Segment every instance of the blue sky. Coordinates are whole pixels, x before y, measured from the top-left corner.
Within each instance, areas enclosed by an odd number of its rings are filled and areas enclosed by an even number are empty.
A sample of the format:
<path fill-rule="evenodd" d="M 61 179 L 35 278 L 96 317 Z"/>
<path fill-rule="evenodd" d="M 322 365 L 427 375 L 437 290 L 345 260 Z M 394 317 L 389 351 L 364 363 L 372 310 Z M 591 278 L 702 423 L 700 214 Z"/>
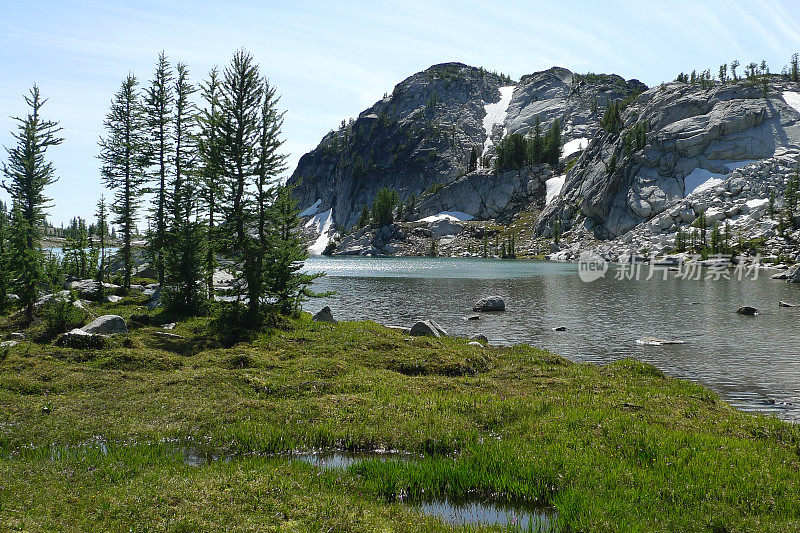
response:
<path fill-rule="evenodd" d="M 376 2 L 318 1 L 216 2 L 200 0 L 74 1 L 0 0 L 0 145 L 11 146 L 11 116 L 26 112 L 21 96 L 35 81 L 49 100 L 45 115 L 62 123 L 66 141 L 50 152 L 61 180 L 47 191 L 56 200 L 50 219 L 59 224 L 74 215 L 90 216 L 101 191 L 97 142 L 112 95 L 129 71 L 145 82 L 150 79 L 157 53 L 164 48 L 171 60 L 188 63 L 195 81 L 205 77 L 212 65 L 224 66 L 238 47 L 248 48 L 282 96 L 281 105 L 287 112 L 284 133 L 292 171 L 299 156 L 315 146 L 324 133 L 379 99 L 404 78 L 437 62 L 458 61 L 518 76 L 557 65 L 579 72 L 612 72 L 653 85 L 673 78 L 681 71 L 710 68 L 715 74 L 720 63 L 738 59 L 744 64 L 765 59 L 773 71 L 779 71 L 793 52 L 800 51 L 800 2 L 763 0 L 733 1 L 581 1 L 477 2 L 466 0 L 446 2 L 408 0 Z"/>

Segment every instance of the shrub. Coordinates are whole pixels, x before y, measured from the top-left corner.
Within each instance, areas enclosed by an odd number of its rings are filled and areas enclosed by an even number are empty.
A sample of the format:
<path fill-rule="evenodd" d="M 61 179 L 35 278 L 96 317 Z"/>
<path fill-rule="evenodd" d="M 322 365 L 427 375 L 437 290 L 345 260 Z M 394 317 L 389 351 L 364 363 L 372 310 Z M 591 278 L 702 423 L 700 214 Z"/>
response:
<path fill-rule="evenodd" d="M 246 305 L 239 302 L 230 302 L 221 304 L 209 323 L 209 334 L 218 339 L 224 346 L 229 347 L 241 342 L 252 340 L 253 331 L 257 328 L 256 320 L 253 319 Z"/>
<path fill-rule="evenodd" d="M 85 312 L 74 305 L 75 298 L 71 294 L 69 298 L 63 298 L 57 295 L 44 305 L 44 316 L 46 324 L 46 332 L 49 337 L 53 337 L 79 327 L 83 325 L 85 318 Z"/>

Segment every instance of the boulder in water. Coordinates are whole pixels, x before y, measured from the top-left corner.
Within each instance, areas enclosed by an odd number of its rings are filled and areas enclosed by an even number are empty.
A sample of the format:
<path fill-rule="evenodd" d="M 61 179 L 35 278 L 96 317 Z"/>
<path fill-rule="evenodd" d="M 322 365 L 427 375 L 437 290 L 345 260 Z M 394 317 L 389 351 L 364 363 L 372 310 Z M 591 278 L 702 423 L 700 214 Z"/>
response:
<path fill-rule="evenodd" d="M 647 336 L 636 340 L 636 343 L 640 345 L 653 346 L 670 345 L 685 344 L 685 341 L 681 340 L 676 340 L 662 339 L 655 337 L 651 336 Z"/>
<path fill-rule="evenodd" d="M 758 310 L 755 308 L 751 306 L 742 306 L 737 310 L 737 314 L 748 316 L 754 316 L 758 314 Z"/>
<path fill-rule="evenodd" d="M 786 274 L 787 276 L 787 281 L 791 283 L 800 283 L 800 265 L 795 265 L 789 269 Z"/>
<path fill-rule="evenodd" d="M 499 296 L 491 296 L 489 297 L 485 297 L 476 302 L 473 308 L 474 311 L 487 312 L 501 311 L 505 311 L 505 304 L 503 298 Z"/>

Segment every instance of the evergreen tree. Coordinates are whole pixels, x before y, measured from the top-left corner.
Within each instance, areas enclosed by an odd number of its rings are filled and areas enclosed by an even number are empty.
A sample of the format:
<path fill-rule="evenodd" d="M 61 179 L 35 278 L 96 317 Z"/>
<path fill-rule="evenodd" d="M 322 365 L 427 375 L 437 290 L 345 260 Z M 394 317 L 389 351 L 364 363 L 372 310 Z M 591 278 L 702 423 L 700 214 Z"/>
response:
<path fill-rule="evenodd" d="M 799 66 L 800 60 L 798 57 L 798 53 L 794 53 L 791 57 L 790 67 L 790 71 L 791 81 L 798 82 L 800 78 L 800 68 Z"/>
<path fill-rule="evenodd" d="M 601 122 L 601 125 L 604 130 L 610 133 L 615 134 L 619 133 L 622 128 L 622 122 L 621 113 L 622 107 L 620 101 L 610 101 L 607 106 Z"/>
<path fill-rule="evenodd" d="M 362 209 L 359 219 L 358 224 L 358 229 L 365 227 L 370 224 L 370 211 L 369 207 L 365 204 Z"/>
<path fill-rule="evenodd" d="M 518 133 L 514 133 L 508 135 L 500 141 L 496 149 L 495 172 L 505 172 L 511 170 L 521 170 L 526 163 L 526 140 L 524 136 Z"/>
<path fill-rule="evenodd" d="M 164 285 L 164 250 L 166 243 L 168 226 L 167 221 L 167 201 L 168 195 L 167 186 L 172 148 L 172 132 L 174 99 L 172 86 L 173 76 L 170 65 L 163 50 L 159 55 L 154 76 L 150 86 L 146 91 L 145 108 L 150 137 L 151 151 L 155 168 L 153 173 L 156 180 L 153 214 L 154 229 L 148 243 L 160 285 Z"/>
<path fill-rule="evenodd" d="M 553 166 L 559 165 L 558 164 L 561 152 L 561 142 L 560 121 L 556 118 L 545 135 L 543 150 L 543 161 Z"/>
<path fill-rule="evenodd" d="M 58 136 L 60 129 L 57 122 L 42 119 L 40 112 L 47 100 L 41 98 L 38 86 L 34 85 L 29 95 L 23 98 L 30 109 L 25 118 L 14 117 L 18 131 L 11 133 L 17 144 L 12 148 L 7 148 L 8 162 L 3 164 L 3 188 L 10 194 L 14 207 L 12 239 L 10 249 L 13 260 L 9 266 L 16 283 L 21 303 L 24 307 L 27 320 L 31 322 L 37 295 L 37 285 L 42 278 L 41 273 L 43 258 L 41 247 L 41 238 L 49 200 L 44 193 L 45 188 L 56 181 L 54 166 L 44 158 L 49 147 L 58 145 L 64 140 Z"/>
<path fill-rule="evenodd" d="M 129 74 L 112 100 L 111 108 L 104 122 L 108 137 L 101 139 L 99 143 L 101 150 L 99 157 L 103 164 L 102 175 L 106 187 L 115 191 L 115 201 L 111 208 L 115 216 L 114 222 L 120 225 L 122 232 L 122 250 L 124 275 L 123 291 L 127 293 L 130 289 L 132 270 L 132 255 L 131 242 L 136 228 L 137 210 L 141 203 L 141 197 L 146 181 L 146 169 L 149 164 L 149 147 L 146 118 L 137 89 L 138 82 L 133 74 Z"/>
<path fill-rule="evenodd" d="M 294 290 L 290 285 L 298 280 L 296 272 L 303 264 L 283 264 L 287 260 L 285 253 L 295 246 L 295 242 L 284 226 L 291 221 L 299 222 L 297 215 L 296 203 L 285 197 L 292 194 L 287 190 L 281 190 L 282 198 L 277 198 L 275 185 L 280 173 L 286 170 L 285 160 L 287 156 L 279 152 L 283 142 L 280 137 L 284 114 L 276 109 L 279 99 L 276 95 L 276 90 L 264 78 L 258 144 L 258 157 L 256 179 L 256 197 L 258 228 L 258 247 L 256 266 L 261 275 L 259 282 L 281 302 L 280 310 L 284 313 L 291 311 L 286 300 Z M 280 260 L 265 264 L 268 254 Z M 284 245 L 289 248 L 283 251 L 273 249 L 277 245 Z M 271 206 L 274 199 L 280 200 L 281 205 Z M 276 238 L 274 232 L 278 232 L 277 243 L 273 242 Z M 276 274 L 281 280 L 273 278 Z M 302 261 L 303 257 L 294 261 Z M 275 224 L 272 229 L 270 223 Z M 298 239 L 296 246 L 300 246 Z"/>
<path fill-rule="evenodd" d="M 204 265 L 208 294 L 209 298 L 213 296 L 213 276 L 216 269 L 217 236 L 216 222 L 222 190 L 221 183 L 224 166 L 224 149 L 220 132 L 221 116 L 220 102 L 221 90 L 217 69 L 213 68 L 210 73 L 208 82 L 201 86 L 202 95 L 205 105 L 199 116 L 200 131 L 197 141 L 197 148 L 200 162 L 201 198 L 205 206 L 206 211 L 205 252 Z"/>
<path fill-rule="evenodd" d="M 727 80 L 727 66 L 728 65 L 724 64 L 719 66 L 719 78 L 720 82 L 724 84 Z"/>
<path fill-rule="evenodd" d="M 196 110 L 190 99 L 196 89 L 189 81 L 189 74 L 187 66 L 179 62 L 176 67 L 173 142 L 174 147 L 173 162 L 173 175 L 170 183 L 168 248 L 165 257 L 165 273 L 164 304 L 169 311 L 184 315 L 192 315 L 200 312 L 206 295 L 202 288 L 203 274 L 203 228 L 196 215 L 198 206 L 199 192 L 195 170 L 195 136 L 192 128 L 196 122 Z"/>
<path fill-rule="evenodd" d="M 736 67 L 737 69 L 740 64 L 741 63 L 737 60 L 733 60 L 730 64 L 731 69 L 731 73 L 733 81 L 738 81 L 738 77 L 736 71 Z"/>
<path fill-rule="evenodd" d="M 97 279 L 101 284 L 101 297 L 102 295 L 102 282 L 104 281 L 105 273 L 105 253 L 107 229 L 107 208 L 104 197 L 102 194 L 97 204 L 96 218 L 97 222 L 96 224 L 99 246 L 99 262 L 97 272 Z"/>
<path fill-rule="evenodd" d="M 386 188 L 382 188 L 377 194 L 372 207 L 372 220 L 376 227 L 380 228 L 392 224 L 394 220 L 394 208 L 399 202 L 399 198 L 396 191 Z"/>
<path fill-rule="evenodd" d="M 292 314 L 297 313 L 303 300 L 308 297 L 319 296 L 310 290 L 310 284 L 323 274 L 309 274 L 300 272 L 308 253 L 299 235 L 295 230 L 300 222 L 298 215 L 297 200 L 293 197 L 291 189 L 285 185 L 277 188 L 274 201 L 269 209 L 269 244 L 265 258 L 266 266 L 265 275 L 266 292 L 272 299 L 277 309 L 284 314 Z"/>
<path fill-rule="evenodd" d="M 264 234 L 260 228 L 265 221 L 264 209 L 268 206 L 266 195 L 266 178 L 272 178 L 265 173 L 264 157 L 260 149 L 264 145 L 274 145 L 279 128 L 272 128 L 270 124 L 262 125 L 265 88 L 257 66 L 248 52 L 240 50 L 235 53 L 230 65 L 226 68 L 222 85 L 221 112 L 221 130 L 225 152 L 224 178 L 226 197 L 224 212 L 226 222 L 224 226 L 227 238 L 227 251 L 241 261 L 244 278 L 247 285 L 249 316 L 251 320 L 258 320 L 263 295 L 263 261 L 258 256 L 263 247 L 259 239 Z M 271 132 L 276 138 L 264 143 L 265 132 Z M 251 234 L 252 227 L 256 227 L 256 236 Z"/>
<path fill-rule="evenodd" d="M 470 154 L 469 162 L 468 167 L 468 172 L 473 172 L 477 170 L 478 160 L 478 152 L 476 148 L 472 147 Z"/>
<path fill-rule="evenodd" d="M 87 249 L 89 245 L 88 241 L 86 223 L 81 217 L 72 218 L 67 234 L 64 246 L 64 256 L 62 262 L 67 273 L 82 279 L 88 277 L 89 264 L 89 255 Z"/>
<path fill-rule="evenodd" d="M 9 274 L 9 265 L 7 259 L 7 255 L 8 249 L 7 245 L 8 223 L 8 216 L 6 206 L 4 202 L 0 201 L 0 313 L 4 310 L 7 304 L 10 279 Z"/>
<path fill-rule="evenodd" d="M 537 165 L 543 162 L 543 151 L 542 130 L 539 116 L 537 115 L 535 119 L 532 138 L 528 144 L 527 151 L 528 164 Z"/>

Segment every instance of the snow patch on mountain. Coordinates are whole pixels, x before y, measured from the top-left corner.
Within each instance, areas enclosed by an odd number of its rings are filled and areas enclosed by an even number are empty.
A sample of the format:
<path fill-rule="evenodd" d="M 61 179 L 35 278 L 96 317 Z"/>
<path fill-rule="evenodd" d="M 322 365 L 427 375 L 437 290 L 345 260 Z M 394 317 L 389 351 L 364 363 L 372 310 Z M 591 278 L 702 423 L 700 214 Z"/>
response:
<path fill-rule="evenodd" d="M 566 175 L 561 175 L 545 180 L 546 192 L 546 205 L 549 205 L 560 193 L 565 182 Z"/>
<path fill-rule="evenodd" d="M 440 213 L 417 220 L 416 222 L 421 222 L 428 223 L 435 222 L 443 220 L 456 221 L 470 221 L 474 219 L 473 216 L 463 212 L 457 211 L 446 211 Z"/>
<path fill-rule="evenodd" d="M 800 113 L 800 93 L 789 91 L 784 91 L 782 94 L 785 102 L 791 107 L 799 113 Z"/>
<path fill-rule="evenodd" d="M 690 174 L 685 177 L 684 182 L 684 192 L 685 196 L 704 191 L 722 183 L 726 177 L 726 174 L 713 173 L 705 169 L 697 167 Z"/>
<path fill-rule="evenodd" d="M 313 205 L 304 210 L 300 212 L 298 216 L 301 217 L 313 216 L 317 214 L 322 201 L 321 199 L 318 199 Z"/>
<path fill-rule="evenodd" d="M 587 147 L 589 142 L 588 138 L 583 137 L 574 139 L 565 143 L 562 148 L 562 158 L 566 158 L 578 152 L 583 150 Z"/>
<path fill-rule="evenodd" d="M 316 240 L 308 249 L 309 255 L 321 255 L 327 247 L 331 237 L 330 237 L 329 233 L 331 229 L 333 220 L 333 210 L 332 208 L 322 213 L 318 213 L 306 223 L 306 227 L 314 227 L 319 236 Z"/>
<path fill-rule="evenodd" d="M 507 116 L 508 108 L 512 98 L 514 86 L 499 87 L 500 99 L 497 103 L 488 103 L 484 105 L 486 114 L 483 120 L 483 128 L 487 137 L 483 152 L 484 156 L 492 145 L 493 147 L 492 135 L 495 125 L 504 125 Z M 503 134 L 505 136 L 505 126 Z"/>

